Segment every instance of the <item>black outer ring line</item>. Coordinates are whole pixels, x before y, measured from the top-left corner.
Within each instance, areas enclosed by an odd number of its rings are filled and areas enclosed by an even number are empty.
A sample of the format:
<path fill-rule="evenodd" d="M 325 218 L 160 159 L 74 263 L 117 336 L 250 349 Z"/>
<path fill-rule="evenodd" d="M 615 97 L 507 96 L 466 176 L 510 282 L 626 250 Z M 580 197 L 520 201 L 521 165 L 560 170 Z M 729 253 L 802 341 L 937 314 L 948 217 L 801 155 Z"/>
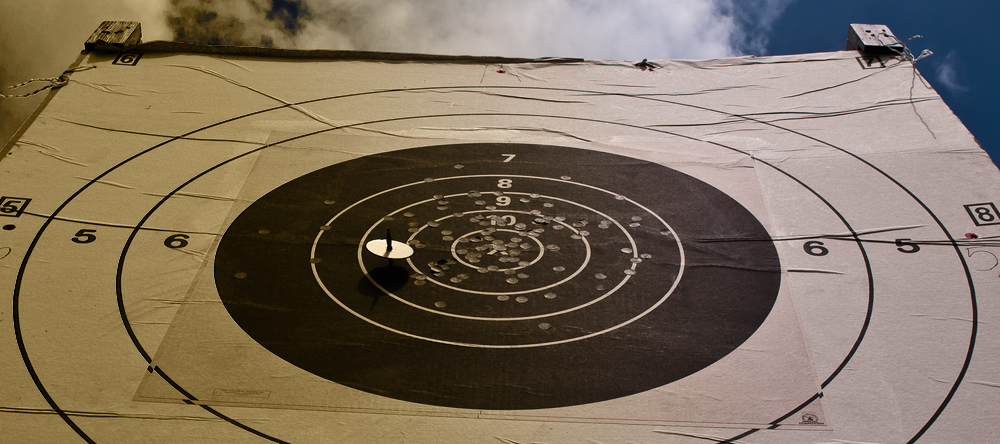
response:
<path fill-rule="evenodd" d="M 357 123 L 324 129 L 299 135 L 254 149 L 225 161 L 195 176 L 162 198 L 137 225 L 126 244 L 119 262 L 119 271 L 123 268 L 129 246 L 143 223 L 171 196 L 197 179 L 222 166 L 242 157 L 275 145 L 331 131 L 363 125 L 424 118 L 471 116 L 504 116 L 548 118 L 574 120 L 623 126 L 643 130 L 648 130 L 710 144 L 750 156 L 749 153 L 715 142 L 702 140 L 689 136 L 682 135 L 663 130 L 622 123 L 610 122 L 593 119 L 576 117 L 502 113 L 472 113 L 470 114 L 450 114 L 400 117 Z M 754 158 L 756 160 L 784 174 L 811 192 L 834 212 L 851 233 L 860 250 L 865 263 L 869 282 L 869 304 L 862 330 L 851 351 L 832 375 L 827 380 L 826 384 L 833 380 L 852 358 L 866 334 L 872 313 L 874 300 L 874 286 L 870 263 L 865 249 L 857 233 L 838 210 L 829 202 L 810 187 L 790 174 L 763 160 Z M 121 292 L 121 279 L 116 281 L 120 307 L 124 311 Z M 782 416 L 787 418 L 808 404 L 808 402 Z M 746 434 L 751 434 L 758 429 L 753 429 Z M 138 340 L 133 337 L 133 342 L 137 344 Z"/>
<path fill-rule="evenodd" d="M 971 334 L 968 351 L 962 368 L 955 382 L 938 408 L 932 416 L 925 424 L 906 444 L 911 444 L 916 442 L 931 426 L 944 410 L 957 391 L 967 372 L 974 351 L 978 330 L 978 307 L 974 284 L 968 265 L 956 240 L 951 235 L 933 211 L 907 188 L 882 170 L 856 154 L 814 137 L 770 123 L 751 118 L 745 117 L 746 119 L 792 133 L 823 144 L 849 155 L 887 178 L 916 201 L 935 222 L 947 238 L 955 250 L 964 269 L 970 290 L 972 317 L 972 323 Z M 873 300 L 870 299 L 868 316 L 866 316 L 865 329 L 867 329 L 871 314 Z M 730 439 L 729 441 L 744 437 L 755 432 L 760 429 L 755 429 Z M 822 386 L 824 388 L 836 376 L 832 374 Z M 846 365 L 846 359 L 835 373 L 839 373 Z M 858 342 L 852 350 L 851 356 L 860 344 L 860 337 Z M 854 236 L 860 244 L 860 240 L 852 230 Z"/>
<path fill-rule="evenodd" d="M 155 372 L 176 390 L 185 396 L 184 402 L 188 404 L 197 405 L 218 417 L 236 426 L 256 435 L 277 443 L 289 444 L 288 442 L 272 437 L 243 424 L 214 409 L 208 405 L 200 404 L 196 404 L 193 402 L 198 400 L 177 384 L 158 366 L 155 366 L 150 369 Z"/>
<path fill-rule="evenodd" d="M 746 115 L 740 115 L 722 112 L 702 106 L 686 104 L 642 95 L 635 96 L 621 93 L 611 93 L 610 95 L 626 96 L 689 107 L 706 111 L 719 113 L 732 117 L 736 117 L 798 135 L 840 151 L 863 163 L 889 180 L 906 193 L 923 208 L 926 213 L 932 218 L 951 243 L 964 269 L 969 286 L 972 312 L 973 317 L 969 347 L 964 363 L 954 384 L 938 409 L 919 431 L 909 440 L 907 444 L 915 443 L 932 425 L 944 410 L 957 391 L 967 372 L 974 351 L 978 330 L 978 304 L 973 280 L 967 262 L 961 252 L 960 247 L 934 212 L 920 199 L 906 187 L 894 178 L 868 161 L 847 150 L 812 136 Z M 861 342 L 860 337 L 847 360 L 845 360 L 837 370 L 822 386 L 823 388 L 842 370 Z M 866 331 L 871 315 L 871 305 L 873 301 L 870 297 L 870 305 L 865 325 Z M 861 249 L 861 241 L 852 229 L 853 236 L 858 242 Z M 769 164 L 768 165 L 787 175 L 784 171 Z M 739 436 L 745 436 L 757 430 Z M 870 270 L 868 275 L 871 281 Z"/>
<path fill-rule="evenodd" d="M 916 442 L 932 425 L 944 410 L 957 391 L 969 368 L 974 351 L 978 330 L 978 304 L 973 279 L 967 263 L 959 245 L 933 211 L 920 199 L 898 181 L 868 161 L 848 151 L 810 136 L 791 130 L 784 129 L 824 144 L 848 154 L 878 172 L 898 186 L 920 205 L 934 220 L 950 242 L 959 258 L 964 269 L 969 286 L 972 312 L 972 321 L 971 334 L 968 351 L 962 368 L 947 396 L 934 414 L 928 421 L 907 443 L 911 444 Z M 776 125 L 772 125 L 777 128 L 785 129 Z"/>
<path fill-rule="evenodd" d="M 728 114 L 732 117 L 738 117 L 804 137 L 842 152 L 854 158 L 880 174 L 906 193 L 923 208 L 926 213 L 932 218 L 947 238 L 955 250 L 964 269 L 969 286 L 970 292 L 972 315 L 972 322 L 971 335 L 967 354 L 963 366 L 949 392 L 936 411 L 920 430 L 909 440 L 907 444 L 915 443 L 931 426 L 944 410 L 957 391 L 967 372 L 974 351 L 978 330 L 978 307 L 974 284 L 967 262 L 962 254 L 958 244 L 934 212 L 920 199 L 911 191 L 894 178 L 868 161 L 847 150 L 812 136 L 771 123 L 762 121 L 751 117 Z M 843 369 L 860 344 L 860 337 L 847 360 L 842 363 L 835 373 L 822 384 L 823 389 Z M 864 327 L 866 331 L 871 317 L 873 298 L 869 299 L 869 310 Z M 680 105 L 676 102 L 648 97 L 638 97 L 644 99 Z M 753 433 L 760 429 L 754 429 L 729 440 L 741 438 Z M 707 108 L 695 105 L 682 105 L 704 110 L 718 112 Z M 859 237 L 851 230 L 853 236 L 861 246 Z M 869 270 L 869 277 L 871 285 L 871 275 Z"/>
<path fill-rule="evenodd" d="M 162 142 L 133 155 L 120 162 L 89 181 L 68 198 L 47 217 L 26 250 L 16 279 L 12 300 L 12 315 L 16 341 L 24 364 L 36 388 L 53 410 L 83 439 L 89 443 L 94 443 L 55 402 L 42 383 L 34 369 L 24 343 L 20 325 L 19 312 L 20 288 L 30 255 L 48 226 L 67 205 L 91 186 L 123 165 L 147 153 L 174 141 L 185 138 L 201 131 L 248 117 L 281 109 L 321 100 L 329 100 L 374 94 L 420 90 L 443 89 L 440 87 L 428 88 L 394 89 L 347 94 L 282 105 L 260 110 L 223 120 L 188 132 L 177 136 L 173 136 Z M 119 312 L 126 330 L 136 348 L 146 361 L 150 364 L 151 358 L 138 341 L 132 330 L 121 300 L 120 287 L 121 274 L 120 269 L 116 279 L 118 285 Z M 549 88 L 553 90 L 563 90 L 556 88 Z M 473 86 L 463 88 L 477 88 Z"/>
<path fill-rule="evenodd" d="M 206 129 L 246 117 L 279 109 L 292 106 L 293 105 L 285 104 L 287 105 L 280 106 L 265 110 L 262 110 L 218 122 L 214 124 L 191 131 L 183 135 L 174 137 L 169 140 L 160 143 L 148 149 L 134 155 L 111 168 L 95 178 L 75 193 L 54 212 L 39 231 L 32 243 L 32 244 L 23 261 L 21 271 L 19 272 L 18 279 L 15 291 L 15 313 L 19 292 L 19 288 L 22 275 L 31 251 L 37 242 L 44 230 L 54 217 L 72 200 L 87 188 L 98 180 L 109 174 L 114 170 L 128 162 L 140 156 L 175 140 L 182 138 L 200 131 Z M 667 131 L 643 127 L 635 125 L 619 124 L 626 126 L 641 129 L 651 130 L 662 133 L 674 135 L 679 137 L 686 138 L 700 142 L 705 142 L 745 154 L 748 154 L 739 150 L 714 142 L 704 141 L 688 136 L 677 134 Z M 150 362 L 151 360 L 148 355 L 138 342 L 133 333 L 127 320 L 124 310 L 120 303 L 120 311 L 123 317 L 123 320 L 126 325 L 126 330 L 129 332 L 134 344 L 147 361 Z M 36 385 L 45 396 L 50 401 L 50 405 L 54 407 L 55 410 L 62 412 L 54 403 L 48 395 L 37 376 L 34 372 L 33 368 L 29 368 L 29 372 L 36 384 Z M 400 89 L 396 90 L 387 90 L 383 91 L 359 93 L 332 97 L 324 99 L 315 99 L 301 103 L 308 103 L 323 100 L 327 100 L 346 97 L 395 91 L 408 91 L 404 89 Z M 26 366 L 31 367 L 30 363 L 27 359 L 27 355 L 23 345 L 23 341 L 20 338 L 20 333 L 19 322 L 15 322 L 16 332 L 19 339 L 19 347 L 22 351 L 22 357 L 25 361 Z M 681 104 L 673 102 L 656 99 L 647 98 L 647 99 L 675 104 L 681 106 L 688 106 L 724 114 L 729 114 L 704 108 L 693 105 Z M 88 439 L 76 425 L 63 413 L 64 420 L 80 434 L 86 439 Z M 582 92 L 589 92 L 587 91 L 553 88 L 529 88 L 532 89 L 543 89 Z M 862 251 L 864 253 L 864 249 L 856 235 L 851 229 L 853 235 Z M 789 174 L 765 162 L 761 161 L 766 164 L 791 177 Z M 440 87 L 417 88 L 420 89 L 426 90 L 435 89 L 444 89 Z M 864 335 L 863 331 L 858 340 L 859 344 Z M 321 132 L 339 128 L 323 129 Z M 117 279 L 120 287 L 120 273 Z M 581 120 L 596 121 L 592 119 L 578 119 Z M 639 96 L 630 96 L 637 98 L 646 98 Z M 595 121 L 602 123 L 609 123 L 611 122 Z M 304 137 L 310 134 L 299 136 L 300 137 Z M 871 280 L 870 269 L 869 269 L 869 276 Z M 870 318 L 870 311 L 867 317 Z M 148 215 L 143 219 L 148 219 Z M 842 365 L 846 365 L 846 360 Z M 552 117 L 550 116 L 540 116 L 543 117 Z M 616 94 L 620 96 L 625 94 Z M 459 87 L 451 87 L 455 89 Z M 120 293 L 118 298 L 121 298 Z M 815 191 L 812 192 L 816 195 Z M 348 126 L 340 127 L 343 128 Z M 263 149 L 263 147 L 258 149 Z"/>
<path fill-rule="evenodd" d="M 12 300 L 12 314 L 16 340 L 24 364 L 37 389 L 52 409 L 83 439 L 89 443 L 95 443 L 55 402 L 42 383 L 32 365 L 25 346 L 20 326 L 19 312 L 20 290 L 23 278 L 30 256 L 45 230 L 62 210 L 72 201 L 92 185 L 118 168 L 144 154 L 176 140 L 181 139 L 202 130 L 254 115 L 292 106 L 290 104 L 243 115 L 218 122 L 169 139 L 131 156 L 102 173 L 91 180 L 68 198 L 47 217 L 26 250 L 16 279 Z M 148 364 L 151 360 L 148 355 L 135 340 L 130 326 L 126 321 L 126 329 L 140 353 L 146 360 Z M 120 309 L 122 316 L 126 316 L 124 311 Z"/>
<path fill-rule="evenodd" d="M 962 367 L 948 394 L 933 415 L 925 424 L 906 444 L 913 444 L 926 432 L 943 412 L 957 391 L 969 368 L 974 350 L 978 332 L 978 306 L 974 283 L 970 270 L 958 244 L 935 213 L 919 198 L 911 191 L 894 178 L 868 161 L 849 151 L 811 136 L 773 124 L 764 122 L 759 123 L 792 133 L 828 146 L 849 155 L 877 172 L 892 182 L 916 201 L 935 222 L 947 238 L 953 247 L 963 267 L 969 286 L 972 315 L 972 324 L 968 350 Z M 870 321 L 873 300 L 870 299 L 869 314 L 866 318 L 865 329 Z M 846 360 L 837 371 L 842 370 L 846 364 Z M 852 232 L 860 244 L 860 239 Z M 832 381 L 832 376 L 827 382 Z M 852 350 L 852 355 L 856 348 Z"/>
<path fill-rule="evenodd" d="M 940 406 L 928 421 L 906 444 L 911 444 L 916 442 L 930 427 L 944 410 L 957 391 L 967 372 L 974 351 L 978 330 L 978 307 L 974 284 L 967 262 L 961 252 L 960 247 L 941 221 L 929 207 L 911 191 L 894 178 L 868 161 L 850 151 L 812 136 L 768 122 L 744 115 L 740 115 L 722 112 L 702 106 L 686 104 L 642 95 L 635 96 L 619 93 L 611 93 L 610 95 L 628 96 L 636 98 L 690 107 L 706 111 L 719 113 L 732 117 L 736 117 L 798 135 L 842 152 L 854 158 L 880 174 L 906 193 L 923 208 L 926 213 L 932 218 L 948 239 L 953 247 L 964 269 L 969 286 L 972 312 L 973 317 L 969 347 L 963 366 L 954 384 Z M 754 158 L 787 175 L 787 173 L 759 159 Z M 861 241 L 852 229 L 853 236 L 861 247 Z M 823 385 L 824 388 L 836 375 L 831 375 Z M 866 329 L 871 316 L 871 306 L 865 324 Z M 848 360 L 860 344 L 860 337 Z M 840 372 L 846 364 L 846 359 L 836 373 Z M 870 305 L 874 300 L 870 299 Z M 869 279 L 871 275 L 869 270 Z"/>
<path fill-rule="evenodd" d="M 934 212 L 907 188 L 895 179 L 868 161 L 853 153 L 830 143 L 794 130 L 744 115 L 727 113 L 705 107 L 677 102 L 648 96 L 557 88 L 531 87 L 482 87 L 473 89 L 487 89 L 492 88 L 554 90 L 593 93 L 642 99 L 688 107 L 721 114 L 768 126 L 812 140 L 847 154 L 874 170 L 892 182 L 914 199 L 936 223 L 952 244 L 965 271 L 970 290 L 973 319 L 969 349 L 961 371 L 950 391 L 935 413 L 921 429 L 908 443 L 914 443 L 924 434 L 944 410 L 958 389 L 970 365 L 978 329 L 978 309 L 973 280 L 966 261 L 957 243 Z M 870 323 L 874 300 L 874 284 L 867 255 L 858 235 L 838 211 L 816 192 L 795 177 L 768 162 L 755 158 L 749 153 L 714 142 L 706 141 L 683 135 L 635 125 L 619 124 L 628 127 L 651 130 L 718 146 L 748 155 L 758 161 L 767 165 L 803 185 L 833 210 L 849 229 L 864 257 L 868 271 L 870 293 L 868 310 L 861 333 L 848 355 L 837 369 L 820 385 L 823 389 L 839 374 L 857 351 Z M 419 90 L 454 89 L 463 87 L 432 88 L 428 87 Z M 313 99 L 299 104 L 321 101 L 327 99 Z M 517 114 L 502 114 L 513 116 L 525 116 Z M 581 118 L 578 120 L 595 121 Z M 405 89 L 410 92 L 416 89 Z"/>
<path fill-rule="evenodd" d="M 36 386 L 56 412 L 59 412 L 61 417 L 85 439 L 89 440 L 69 418 L 55 404 L 44 388 L 34 371 L 27 356 L 21 336 L 17 308 L 18 304 L 20 284 L 28 258 L 44 230 L 58 212 L 62 210 L 67 204 L 99 179 L 109 174 L 114 170 L 137 157 L 170 142 L 180 139 L 203 130 L 251 116 L 293 106 L 327 100 L 390 92 L 403 92 L 423 90 L 439 90 L 460 88 L 481 89 L 525 89 L 591 93 L 606 95 L 615 95 L 650 100 L 673 104 L 679 106 L 695 108 L 759 123 L 797 134 L 815 140 L 819 140 L 795 131 L 789 130 L 779 126 L 748 117 L 724 112 L 695 105 L 681 103 L 639 95 L 634 95 L 562 88 L 522 87 L 488 86 L 475 85 L 469 86 L 411 88 L 402 88 L 349 94 L 308 100 L 292 104 L 286 104 L 268 109 L 261 110 L 235 117 L 212 124 L 169 139 L 148 149 L 136 154 L 114 166 L 86 184 L 62 204 L 46 221 L 36 235 L 24 258 L 16 283 L 14 297 L 15 331 L 22 357 Z M 824 142 L 820 142 L 857 157 L 847 151 Z M 134 341 L 137 348 L 142 353 L 141 345 Z M 971 276 L 967 270 L 967 276 L 972 287 Z M 864 251 L 855 233 L 855 238 L 863 252 Z M 715 143 L 730 150 L 741 151 Z M 963 264 L 968 269 L 963 258 L 958 254 Z M 858 343 L 863 339 L 864 331 L 859 338 Z M 637 128 L 652 129 L 643 127 L 632 125 Z M 666 131 L 659 131 L 665 133 L 674 134 Z M 143 356 L 149 361 L 148 355 Z M 692 139 L 691 137 L 676 135 Z M 866 318 L 870 318 L 870 311 Z M 130 331 L 130 327 L 125 327 Z M 842 366 L 846 364 L 846 359 Z"/>

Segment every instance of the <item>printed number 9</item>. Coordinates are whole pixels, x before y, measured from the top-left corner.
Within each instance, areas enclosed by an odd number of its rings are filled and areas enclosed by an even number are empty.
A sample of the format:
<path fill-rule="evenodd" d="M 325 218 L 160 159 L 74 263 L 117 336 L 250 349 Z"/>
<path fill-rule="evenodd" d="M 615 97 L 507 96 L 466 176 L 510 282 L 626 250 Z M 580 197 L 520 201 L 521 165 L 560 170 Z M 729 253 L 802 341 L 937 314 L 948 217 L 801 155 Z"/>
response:
<path fill-rule="evenodd" d="M 508 206 L 511 202 L 511 198 L 508 196 L 500 196 L 496 199 L 498 207 L 499 206 Z"/>
<path fill-rule="evenodd" d="M 511 188 L 512 186 L 512 179 L 500 179 L 498 182 L 498 188 Z"/>

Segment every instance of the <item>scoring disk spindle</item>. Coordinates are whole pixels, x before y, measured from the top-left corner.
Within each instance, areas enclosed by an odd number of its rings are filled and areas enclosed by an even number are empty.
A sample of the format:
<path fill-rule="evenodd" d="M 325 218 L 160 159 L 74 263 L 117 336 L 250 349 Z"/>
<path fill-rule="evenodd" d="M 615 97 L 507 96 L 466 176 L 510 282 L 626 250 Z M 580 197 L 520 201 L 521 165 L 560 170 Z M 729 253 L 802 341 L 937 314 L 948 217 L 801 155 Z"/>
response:
<path fill-rule="evenodd" d="M 367 242 L 365 246 L 368 251 L 378 256 L 389 259 L 390 262 L 395 259 L 404 259 L 408 258 L 414 254 L 414 249 L 405 243 L 392 240 L 388 227 L 386 233 L 386 238 L 383 240 L 374 240 Z"/>

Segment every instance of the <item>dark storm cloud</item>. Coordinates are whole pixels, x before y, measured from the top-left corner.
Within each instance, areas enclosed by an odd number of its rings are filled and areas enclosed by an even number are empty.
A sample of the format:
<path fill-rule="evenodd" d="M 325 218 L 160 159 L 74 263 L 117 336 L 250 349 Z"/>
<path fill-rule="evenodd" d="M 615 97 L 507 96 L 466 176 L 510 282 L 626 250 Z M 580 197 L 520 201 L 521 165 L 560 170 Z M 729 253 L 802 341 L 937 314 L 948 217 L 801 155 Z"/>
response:
<path fill-rule="evenodd" d="M 246 25 L 233 17 L 222 17 L 215 11 L 204 8 L 202 4 L 197 6 L 181 6 L 176 9 L 177 14 L 168 16 L 168 24 L 175 33 L 174 40 L 183 42 L 216 45 L 226 44 L 239 45 L 247 45 L 244 36 Z M 180 1 L 175 0 L 171 3 L 176 6 Z"/>
<path fill-rule="evenodd" d="M 265 16 L 268 20 L 282 24 L 285 30 L 294 35 L 302 28 L 304 21 L 309 19 L 309 12 L 302 1 L 286 0 L 272 0 L 270 10 L 267 11 Z"/>
<path fill-rule="evenodd" d="M 309 10 L 302 0 L 240 0 L 236 1 L 216 0 L 171 0 L 166 22 L 174 34 L 174 40 L 183 42 L 216 45 L 286 46 L 302 28 L 309 15 Z"/>

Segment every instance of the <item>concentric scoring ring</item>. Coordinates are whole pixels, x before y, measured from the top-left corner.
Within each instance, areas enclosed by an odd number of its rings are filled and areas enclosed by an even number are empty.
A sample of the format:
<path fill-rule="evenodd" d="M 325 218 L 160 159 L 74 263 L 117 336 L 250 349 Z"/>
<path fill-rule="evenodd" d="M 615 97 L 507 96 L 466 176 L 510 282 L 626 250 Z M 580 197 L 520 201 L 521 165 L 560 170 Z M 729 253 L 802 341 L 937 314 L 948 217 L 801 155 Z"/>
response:
<path fill-rule="evenodd" d="M 610 297 L 628 281 L 641 261 L 638 247 L 635 240 L 618 220 L 591 207 L 564 199 L 537 193 L 511 192 L 507 195 L 532 196 L 536 199 L 562 202 L 578 206 L 602 217 L 604 221 L 617 227 L 627 238 L 630 246 L 627 250 L 631 258 L 629 267 L 623 278 L 603 294 L 570 308 L 529 316 L 505 317 L 479 317 L 450 313 L 433 306 L 419 306 L 386 289 L 372 278 L 364 262 L 364 248 L 358 248 L 358 263 L 372 284 L 391 297 L 414 308 L 450 317 L 486 321 L 518 321 L 556 316 L 587 307 Z M 653 215 L 664 228 L 659 230 L 661 234 L 668 236 L 676 243 L 679 255 L 680 270 L 666 294 L 649 309 L 624 323 L 593 334 L 602 334 L 634 321 L 660 304 L 668 297 L 681 279 L 684 259 L 682 242 L 667 223 L 648 209 L 626 197 L 610 191 L 587 185 L 560 179 L 514 175 L 482 175 L 478 176 L 458 176 L 436 179 L 440 181 L 478 177 L 501 177 L 530 178 L 544 181 L 557 180 L 561 183 L 569 183 L 597 190 L 622 201 L 626 201 L 638 207 L 647 214 Z M 591 247 L 586 236 L 578 236 L 585 246 L 586 256 L 576 270 L 560 281 L 539 287 L 516 291 L 478 291 L 447 284 L 427 276 L 426 280 L 446 289 L 480 295 L 522 295 L 552 289 L 580 275 L 591 260 Z M 332 299 L 352 313 L 375 325 L 392 331 L 396 330 L 373 321 L 346 306 L 323 284 L 314 264 L 314 274 L 320 285 Z M 426 199 L 395 210 L 386 216 L 392 218 L 417 206 L 437 199 Z M 462 211 L 462 216 L 484 212 L 497 212 L 523 214 L 533 214 L 531 211 L 490 210 Z M 363 203 L 364 199 L 343 210 L 326 223 L 324 227 L 332 226 L 337 219 L 356 206 Z M 451 244 L 450 249 L 459 262 L 470 268 L 481 268 L 462 261 L 455 252 L 461 236 Z M 379 225 L 377 221 L 364 233 L 362 244 L 368 241 Z M 579 235 L 582 231 L 563 221 L 555 220 L 556 223 Z M 409 242 L 430 226 L 425 223 L 413 232 L 408 240 Z M 315 259 L 316 247 L 326 230 L 320 230 L 314 243 L 312 253 Z M 438 223 L 456 216 L 451 214 L 434 220 Z M 407 262 L 414 270 L 418 269 L 412 258 L 407 258 Z M 495 271 L 518 270 L 527 266 L 519 266 Z M 453 199 L 464 194 L 450 194 L 442 197 Z M 405 186 L 419 186 L 428 182 L 420 181 Z M 532 265 L 541 259 L 544 249 L 540 255 L 528 265 Z M 541 246 L 542 242 L 538 241 L 537 237 L 527 236 Z M 473 235 L 472 231 L 461 237 Z M 544 343 L 531 346 L 552 345 Z M 498 229 L 500 231 L 518 231 Z"/>

